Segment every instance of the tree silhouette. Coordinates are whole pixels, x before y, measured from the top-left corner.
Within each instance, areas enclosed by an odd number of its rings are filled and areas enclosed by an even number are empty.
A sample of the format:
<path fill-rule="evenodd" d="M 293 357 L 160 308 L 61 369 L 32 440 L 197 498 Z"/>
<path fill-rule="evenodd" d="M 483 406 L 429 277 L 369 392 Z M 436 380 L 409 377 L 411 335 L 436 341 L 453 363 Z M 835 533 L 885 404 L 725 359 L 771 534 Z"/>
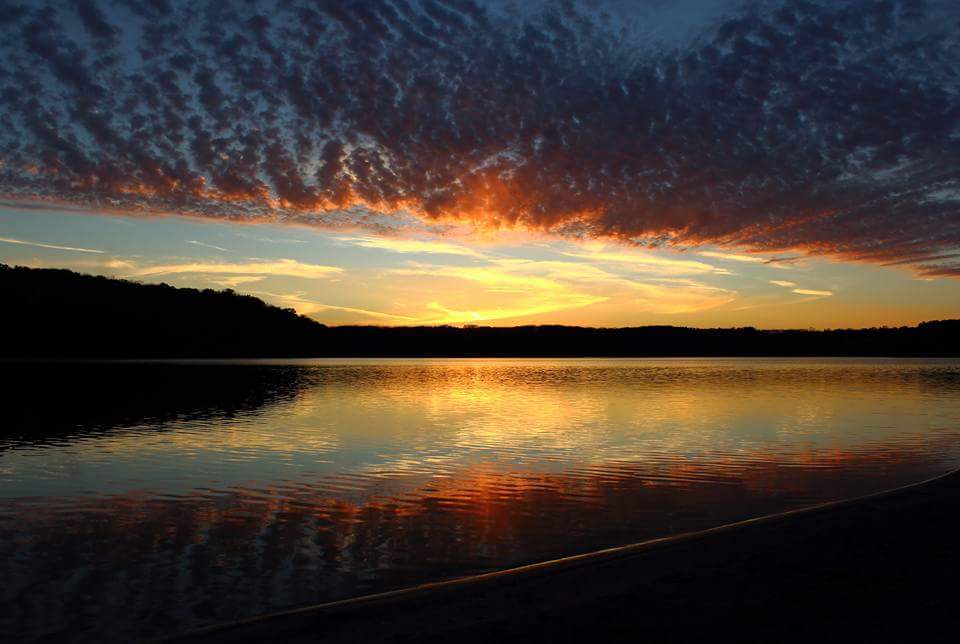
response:
<path fill-rule="evenodd" d="M 0 321 L 3 340 L 0 356 L 8 358 L 120 358 L 388 356 L 406 357 L 483 356 L 496 357 L 681 356 L 960 356 L 960 320 L 930 321 L 913 327 L 825 330 L 760 330 L 753 328 L 702 329 L 668 326 L 598 328 L 551 325 L 509 327 L 451 326 L 388 327 L 376 326 L 325 326 L 292 310 L 271 306 L 254 297 L 227 290 L 179 288 L 85 275 L 66 270 L 0 266 L 0 293 L 5 311 Z"/>

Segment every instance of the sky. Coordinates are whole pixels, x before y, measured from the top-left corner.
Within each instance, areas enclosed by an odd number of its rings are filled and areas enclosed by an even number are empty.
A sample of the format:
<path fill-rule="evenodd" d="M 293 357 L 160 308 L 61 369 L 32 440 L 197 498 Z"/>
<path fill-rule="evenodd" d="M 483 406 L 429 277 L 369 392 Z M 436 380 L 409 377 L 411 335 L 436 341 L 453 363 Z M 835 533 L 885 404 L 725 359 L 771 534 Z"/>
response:
<path fill-rule="evenodd" d="M 13 1 L 0 9 L 0 261 L 202 288 L 234 288 L 331 324 L 528 324 L 849 327 L 909 324 L 960 315 L 960 7 L 951 0 L 848 1 L 620 0 L 561 1 L 383 0 L 313 2 L 136 0 Z"/>

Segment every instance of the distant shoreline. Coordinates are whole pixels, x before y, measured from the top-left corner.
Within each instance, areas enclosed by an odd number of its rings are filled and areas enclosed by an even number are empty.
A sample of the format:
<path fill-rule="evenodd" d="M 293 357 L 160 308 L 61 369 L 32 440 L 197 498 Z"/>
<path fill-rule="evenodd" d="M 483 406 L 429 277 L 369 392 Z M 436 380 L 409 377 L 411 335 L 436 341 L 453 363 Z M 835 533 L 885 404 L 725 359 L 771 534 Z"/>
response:
<path fill-rule="evenodd" d="M 323 358 L 594 358 L 691 357 L 960 357 L 960 320 L 928 321 L 915 326 L 824 330 L 763 330 L 752 327 L 722 328 L 696 328 L 660 325 L 615 328 L 536 325 L 505 327 L 481 326 L 325 326 L 290 309 L 275 308 L 254 297 L 224 290 L 178 288 L 85 275 L 66 270 L 0 266 L 0 296 L 6 311 L 0 318 L 0 358 L 90 359 Z"/>

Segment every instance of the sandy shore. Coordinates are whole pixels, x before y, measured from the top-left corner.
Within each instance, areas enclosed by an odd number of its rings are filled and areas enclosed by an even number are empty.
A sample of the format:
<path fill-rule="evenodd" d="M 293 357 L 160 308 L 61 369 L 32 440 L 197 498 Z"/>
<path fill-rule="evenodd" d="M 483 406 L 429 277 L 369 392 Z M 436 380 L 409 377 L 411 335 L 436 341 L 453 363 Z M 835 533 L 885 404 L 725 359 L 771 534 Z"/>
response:
<path fill-rule="evenodd" d="M 299 641 L 346 642 L 638 641 L 661 642 L 903 642 L 960 641 L 960 607 L 956 606 L 960 568 L 960 472 L 880 495 L 730 525 L 711 530 L 487 575 L 313 607 L 192 633 L 177 641 L 228 642 Z"/>

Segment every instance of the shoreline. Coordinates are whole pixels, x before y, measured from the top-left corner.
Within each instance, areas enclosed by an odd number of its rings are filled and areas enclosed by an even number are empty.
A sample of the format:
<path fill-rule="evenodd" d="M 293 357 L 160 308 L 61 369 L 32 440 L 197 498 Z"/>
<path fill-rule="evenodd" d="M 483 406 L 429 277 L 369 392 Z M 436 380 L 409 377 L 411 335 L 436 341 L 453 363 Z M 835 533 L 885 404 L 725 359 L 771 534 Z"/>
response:
<path fill-rule="evenodd" d="M 503 570 L 279 612 L 182 633 L 165 640 L 182 642 L 313 641 L 486 641 L 493 637 L 521 638 L 527 641 L 572 641 L 587 636 L 617 639 L 626 635 L 652 637 L 654 641 L 738 640 L 807 641 L 808 637 L 860 639 L 870 633 L 868 618 L 890 616 L 879 608 L 893 598 L 904 621 L 886 625 L 869 637 L 881 640 L 896 633 L 914 638 L 922 625 L 911 622 L 921 612 L 914 593 L 893 592 L 863 605 L 859 618 L 817 620 L 822 632 L 794 624 L 803 637 L 792 638 L 786 624 L 811 611 L 829 616 L 832 610 L 873 597 L 878 581 L 889 582 L 892 577 L 912 586 L 941 591 L 960 569 L 960 554 L 931 569 L 925 567 L 939 546 L 952 546 L 951 531 L 929 529 L 927 518 L 938 517 L 960 528 L 960 519 L 948 516 L 960 502 L 960 471 L 952 471 L 934 478 L 864 496 L 830 502 L 710 528 Z M 781 625 L 769 631 L 733 618 L 745 610 Z M 744 584 L 760 587 L 752 593 L 730 595 Z M 690 621 L 690 612 L 710 612 L 709 619 Z M 777 605 L 776 595 L 790 595 L 789 605 Z M 899 552 L 911 554 L 893 562 L 888 555 Z M 846 579 L 850 589 L 826 582 Z M 946 606 L 951 594 L 939 592 Z M 902 511 L 915 516 L 900 520 Z M 940 634 L 957 636 L 951 628 Z M 938 605 L 935 598 L 922 606 Z"/>

